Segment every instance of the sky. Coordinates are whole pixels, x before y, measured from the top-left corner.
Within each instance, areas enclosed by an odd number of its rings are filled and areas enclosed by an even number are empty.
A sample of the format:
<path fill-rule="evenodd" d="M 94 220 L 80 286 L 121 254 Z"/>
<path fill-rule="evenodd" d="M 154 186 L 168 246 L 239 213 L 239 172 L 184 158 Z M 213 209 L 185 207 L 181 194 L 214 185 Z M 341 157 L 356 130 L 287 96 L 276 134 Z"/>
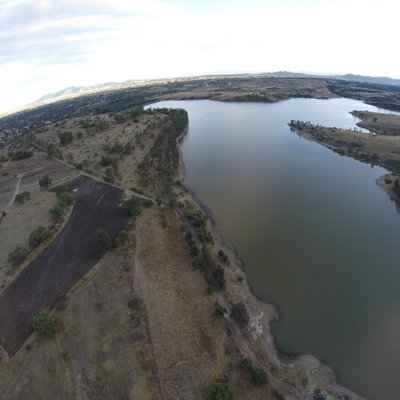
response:
<path fill-rule="evenodd" d="M 147 79 L 225 73 L 289 71 L 334 74 L 350 73 L 400 78 L 400 31 L 397 26 L 400 4 L 393 0 L 219 0 L 95 0 L 0 0 L 0 113 L 32 102 L 46 94 L 53 93 L 70 86 L 86 86 L 113 81 L 119 82 L 131 79 Z"/>

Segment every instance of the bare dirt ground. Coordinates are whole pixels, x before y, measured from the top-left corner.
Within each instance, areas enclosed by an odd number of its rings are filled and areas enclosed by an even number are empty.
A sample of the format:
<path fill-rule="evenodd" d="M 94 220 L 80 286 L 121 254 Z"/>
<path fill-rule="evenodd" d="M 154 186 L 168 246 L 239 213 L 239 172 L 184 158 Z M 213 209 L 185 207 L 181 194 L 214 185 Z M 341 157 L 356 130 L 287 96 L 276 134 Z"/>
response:
<path fill-rule="evenodd" d="M 98 261 L 101 255 L 101 250 L 96 242 L 95 233 L 97 229 L 104 229 L 113 237 L 127 225 L 129 216 L 127 205 L 120 207 L 123 191 L 84 176 L 80 176 L 70 183 L 71 188 L 78 189 L 75 193 L 75 205 L 70 220 L 50 245 L 37 256 L 7 287 L 0 296 L 0 341 L 2 345 L 10 355 L 14 355 L 31 334 L 31 320 L 42 308 L 51 308 L 57 298 L 61 296 Z"/>
<path fill-rule="evenodd" d="M 11 204 L 18 185 L 18 192 L 28 191 L 34 193 L 42 190 L 38 183 L 39 179 L 46 174 L 50 176 L 53 180 L 53 186 L 76 174 L 76 170 L 70 166 L 48 158 L 44 153 L 35 153 L 32 157 L 17 161 L 9 161 L 3 164 L 1 169 L 0 184 L 0 211 L 7 209 Z"/>
<path fill-rule="evenodd" d="M 363 120 L 359 122 L 358 121 L 357 125 L 379 135 L 384 135 L 395 136 L 400 135 L 400 115 L 379 113 L 364 111 L 353 111 L 351 114 Z"/>
<path fill-rule="evenodd" d="M 126 247 L 117 249 L 103 257 L 97 265 L 75 285 L 68 295 L 64 310 L 56 310 L 56 314 L 62 321 L 64 330 L 52 339 L 41 340 L 33 335 L 19 352 L 10 360 L 4 352 L 0 362 L 0 384 L 1 398 L 5 400 L 73 400 L 92 400 L 103 399 L 118 400 L 125 399 L 150 400 L 159 398 L 158 395 L 150 345 L 146 335 L 146 327 L 140 298 L 132 310 L 127 304 L 137 296 L 133 290 L 134 276 L 133 254 L 135 247 L 133 238 Z M 139 324 L 134 324 L 133 315 L 139 316 Z"/>

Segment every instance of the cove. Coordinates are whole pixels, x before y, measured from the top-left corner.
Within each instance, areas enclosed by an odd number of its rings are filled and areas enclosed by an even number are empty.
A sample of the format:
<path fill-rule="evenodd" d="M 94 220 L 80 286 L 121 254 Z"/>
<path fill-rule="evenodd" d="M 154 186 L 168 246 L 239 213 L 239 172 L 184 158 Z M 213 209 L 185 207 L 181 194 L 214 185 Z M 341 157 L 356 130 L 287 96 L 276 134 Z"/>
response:
<path fill-rule="evenodd" d="M 189 130 L 181 145 L 185 167 L 185 183 L 212 212 L 222 235 L 236 250 L 245 263 L 245 272 L 254 293 L 262 300 L 276 305 L 281 318 L 273 326 L 277 347 L 287 354 L 313 354 L 335 369 L 341 383 L 368 399 L 397 398 L 400 391 L 399 367 L 400 363 L 400 267 L 399 259 L 400 219 L 394 203 L 374 181 L 386 172 L 383 168 L 370 166 L 347 157 L 338 155 L 318 144 L 307 141 L 290 131 L 287 123 L 293 119 L 342 128 L 353 128 L 358 120 L 348 113 L 353 110 L 383 111 L 358 101 L 347 99 L 318 100 L 314 99 L 292 99 L 273 104 L 257 103 L 223 103 L 206 100 L 158 102 L 151 107 L 185 108 L 189 115 Z"/>

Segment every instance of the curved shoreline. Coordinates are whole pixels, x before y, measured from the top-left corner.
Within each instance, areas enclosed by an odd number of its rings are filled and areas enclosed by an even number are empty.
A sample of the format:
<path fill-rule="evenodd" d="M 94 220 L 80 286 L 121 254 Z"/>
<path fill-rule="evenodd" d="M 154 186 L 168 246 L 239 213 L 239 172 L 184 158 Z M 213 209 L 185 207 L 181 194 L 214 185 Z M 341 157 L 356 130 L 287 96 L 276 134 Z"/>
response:
<path fill-rule="evenodd" d="M 271 368 L 288 368 L 293 371 L 306 370 L 311 377 L 323 387 L 324 391 L 331 392 L 339 396 L 346 396 L 350 400 L 365 400 L 364 398 L 341 385 L 338 381 L 336 373 L 333 369 L 312 354 L 290 356 L 277 350 L 271 326 L 271 322 L 279 319 L 279 314 L 276 306 L 272 303 L 261 300 L 254 293 L 245 273 L 245 263 L 240 256 L 236 246 L 223 237 L 219 230 L 217 219 L 212 212 L 201 200 L 194 189 L 182 183 L 183 187 L 187 190 L 194 202 L 205 214 L 210 222 L 213 237 L 216 245 L 228 255 L 230 262 L 230 266 L 224 269 L 229 277 L 240 275 L 244 278 L 242 282 L 228 289 L 227 292 L 232 289 L 241 297 L 249 312 L 250 320 L 248 332 L 253 344 L 264 353 L 265 359 Z M 189 130 L 189 124 L 177 139 L 179 154 L 178 179 L 183 180 L 186 175 L 186 168 L 183 160 L 182 143 Z M 289 357 L 289 364 L 282 361 L 282 357 Z"/>

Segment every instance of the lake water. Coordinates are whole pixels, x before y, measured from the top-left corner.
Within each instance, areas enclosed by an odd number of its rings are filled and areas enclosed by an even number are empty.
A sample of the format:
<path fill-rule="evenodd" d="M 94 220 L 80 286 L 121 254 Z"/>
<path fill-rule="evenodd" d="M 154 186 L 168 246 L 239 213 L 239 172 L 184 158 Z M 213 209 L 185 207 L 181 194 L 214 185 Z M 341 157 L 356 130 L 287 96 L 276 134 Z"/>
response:
<path fill-rule="evenodd" d="M 236 249 L 246 265 L 245 271 L 254 292 L 261 299 L 276 304 L 281 319 L 273 325 L 277 347 L 287 353 L 314 354 L 335 369 L 341 382 L 369 399 L 400 398 L 400 252 L 400 215 L 386 193 L 376 185 L 375 180 L 387 171 L 336 154 L 320 145 L 307 141 L 290 131 L 287 123 L 292 119 L 345 128 L 353 128 L 358 120 L 347 112 L 354 110 L 380 111 L 359 101 L 344 99 L 321 100 L 311 99 L 292 99 L 273 104 L 253 103 L 224 103 L 205 100 L 160 102 L 152 106 L 185 108 L 189 115 L 189 131 L 182 144 L 186 175 L 184 182 L 214 214 L 221 233 Z"/>

